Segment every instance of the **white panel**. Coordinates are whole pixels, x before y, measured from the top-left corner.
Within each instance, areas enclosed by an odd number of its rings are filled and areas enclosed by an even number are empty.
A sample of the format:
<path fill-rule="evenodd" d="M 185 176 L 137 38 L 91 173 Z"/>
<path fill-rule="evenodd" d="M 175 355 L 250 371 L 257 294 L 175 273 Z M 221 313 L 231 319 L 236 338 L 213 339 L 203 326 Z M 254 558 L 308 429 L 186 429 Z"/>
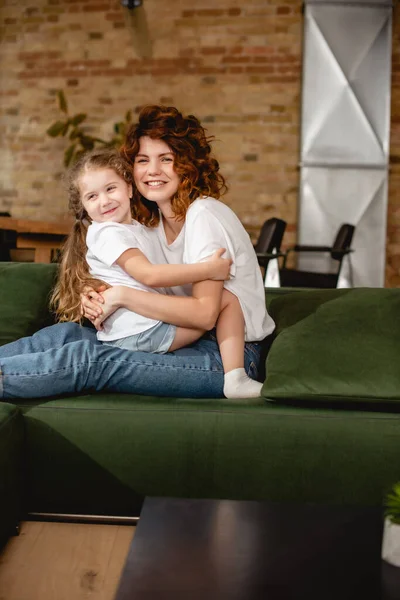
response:
<path fill-rule="evenodd" d="M 304 163 L 316 163 L 345 164 L 386 165 L 386 158 L 378 139 L 368 120 L 356 100 L 353 92 L 349 86 L 342 90 L 339 98 L 335 98 L 335 104 L 325 105 L 326 109 L 325 119 L 318 130 L 314 133 L 314 137 L 309 140 L 309 145 L 304 147 L 303 154 Z"/>
<path fill-rule="evenodd" d="M 308 195 L 312 194 L 316 198 L 324 214 L 333 222 L 332 227 L 336 230 L 340 224 L 347 221 L 352 224 L 358 223 L 379 189 L 388 176 L 386 170 L 380 169 L 361 169 L 313 168 L 309 167 L 302 170 L 301 185 L 309 189 Z"/>
<path fill-rule="evenodd" d="M 351 77 L 351 86 L 363 109 L 367 118 L 380 140 L 386 160 L 388 160 L 389 150 L 390 110 L 391 60 L 391 50 L 392 42 L 390 13 L 376 40 Z M 371 74 L 373 74 L 373 82 L 371 82 Z"/>
<path fill-rule="evenodd" d="M 328 164 L 343 165 L 347 163 L 354 165 L 368 164 L 374 166 L 387 164 L 390 110 L 391 9 L 381 7 L 323 5 L 319 6 L 307 6 L 305 20 L 305 41 L 303 83 L 301 162 L 307 164 Z"/>
<path fill-rule="evenodd" d="M 357 4 L 369 5 L 373 5 L 392 6 L 393 3 L 389 0 L 361 0 L 356 2 L 355 0 L 329 0 L 329 4 L 336 5 L 343 5 L 345 6 Z M 327 0 L 306 0 L 305 4 L 310 5 L 314 5 L 327 4 Z"/>
<path fill-rule="evenodd" d="M 357 226 L 354 239 L 354 246 L 355 251 L 352 257 L 354 276 L 354 287 L 383 287 L 385 282 L 386 240 L 387 218 L 387 181 L 384 181 L 373 200 L 369 205 Z"/>
<path fill-rule="evenodd" d="M 326 114 L 330 106 L 335 103 L 345 87 L 347 82 L 330 49 L 308 10 L 305 19 L 305 51 L 303 71 L 302 110 L 302 126 L 301 130 L 302 136 L 302 151 L 301 158 L 302 162 L 307 161 L 307 152 L 326 118 Z"/>
<path fill-rule="evenodd" d="M 342 4 L 333 0 L 328 3 L 306 3 L 302 103 L 301 172 L 299 222 L 299 243 L 331 245 L 340 225 L 346 221 L 356 226 L 351 258 L 354 286 L 381 286 L 384 282 L 387 194 L 387 171 L 389 144 L 392 10 L 388 3 L 368 2 Z M 331 260 L 324 258 L 324 265 L 317 259 L 302 257 L 299 267 L 311 270 L 319 270 L 321 266 L 330 267 Z"/>
<path fill-rule="evenodd" d="M 356 71 L 356 67 L 360 64 L 389 17 L 390 9 L 378 7 L 352 6 L 333 6 L 328 4 L 323 6 L 310 6 L 309 10 L 345 76 L 349 81 L 352 72 Z"/>
<path fill-rule="evenodd" d="M 341 224 L 346 222 L 356 226 L 352 247 L 354 251 L 351 256 L 354 285 L 378 287 L 383 285 L 385 253 L 387 197 L 387 172 L 379 169 L 349 169 L 315 168 L 302 168 L 301 185 L 301 198 L 299 220 L 299 244 L 331 245 Z M 310 270 L 328 270 L 337 263 L 331 261 L 328 256 L 311 257 L 304 254 L 299 261 L 299 268 Z"/>

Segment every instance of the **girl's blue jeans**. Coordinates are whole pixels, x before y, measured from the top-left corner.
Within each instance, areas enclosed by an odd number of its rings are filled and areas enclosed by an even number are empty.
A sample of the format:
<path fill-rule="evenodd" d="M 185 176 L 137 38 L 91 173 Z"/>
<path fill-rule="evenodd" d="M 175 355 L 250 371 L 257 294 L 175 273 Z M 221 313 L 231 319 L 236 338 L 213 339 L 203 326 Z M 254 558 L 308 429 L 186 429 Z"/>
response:
<path fill-rule="evenodd" d="M 61 323 L 41 330 L 33 335 L 0 347 L 0 398 L 38 398 L 91 391 L 105 391 L 162 396 L 202 398 L 223 396 L 223 372 L 221 358 L 215 336 L 211 332 L 192 345 L 167 354 L 152 354 L 121 349 L 98 343 L 94 329 L 82 327 L 75 323 Z M 261 345 L 256 343 L 247 343 L 245 350 L 245 367 L 250 377 L 257 379 Z"/>

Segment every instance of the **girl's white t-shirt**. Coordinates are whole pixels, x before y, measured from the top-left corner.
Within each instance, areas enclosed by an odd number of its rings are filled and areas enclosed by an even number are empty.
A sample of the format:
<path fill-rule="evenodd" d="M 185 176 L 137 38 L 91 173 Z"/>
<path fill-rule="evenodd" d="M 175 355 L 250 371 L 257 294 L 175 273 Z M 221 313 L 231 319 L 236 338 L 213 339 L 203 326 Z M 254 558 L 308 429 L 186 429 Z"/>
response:
<path fill-rule="evenodd" d="M 112 286 L 121 285 L 148 292 L 166 293 L 165 288 L 151 288 L 137 281 L 114 262 L 127 250 L 133 248 L 139 249 L 152 264 L 162 264 L 166 262 L 159 242 L 149 233 L 149 229 L 133 220 L 131 224 L 126 224 L 110 222 L 100 223 L 92 223 L 88 228 L 86 240 L 88 249 L 86 257 L 90 272 L 94 278 L 99 279 Z M 119 339 L 143 332 L 156 325 L 159 321 L 148 318 L 124 308 L 119 308 L 104 322 L 103 329 L 97 333 L 98 340 L 105 341 Z"/>
<path fill-rule="evenodd" d="M 245 341 L 260 341 L 273 332 L 275 324 L 265 307 L 265 290 L 261 273 L 257 258 L 249 236 L 237 216 L 228 206 L 213 198 L 206 197 L 195 200 L 188 209 L 184 226 L 176 239 L 169 245 L 167 241 L 161 220 L 158 227 L 153 230 L 152 237 L 159 240 L 166 262 L 173 264 L 183 263 L 190 264 L 206 260 L 219 248 L 227 248 L 224 257 L 230 257 L 233 261 L 230 274 L 231 278 L 224 282 L 224 287 L 231 292 L 238 298 L 243 312 L 245 323 Z M 191 295 L 191 285 L 170 288 L 176 295 Z"/>

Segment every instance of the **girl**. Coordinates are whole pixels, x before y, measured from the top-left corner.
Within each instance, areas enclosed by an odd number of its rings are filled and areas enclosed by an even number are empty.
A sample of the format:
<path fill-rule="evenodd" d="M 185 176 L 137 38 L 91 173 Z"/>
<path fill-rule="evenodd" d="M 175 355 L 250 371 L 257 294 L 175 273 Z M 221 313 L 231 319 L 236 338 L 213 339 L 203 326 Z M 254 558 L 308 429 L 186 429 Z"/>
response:
<path fill-rule="evenodd" d="M 234 213 L 218 200 L 226 188 L 218 163 L 211 155 L 210 141 L 197 118 L 193 116 L 184 117 L 175 107 L 149 106 L 141 110 L 138 123 L 128 131 L 126 143 L 122 151 L 133 165 L 134 181 L 134 217 L 141 223 L 152 228 L 153 237 L 161 244 L 167 262 L 192 264 L 207 258 L 220 247 L 225 247 L 232 261 L 231 278 L 224 283 L 210 280 L 196 283 L 191 290 L 187 285 L 173 292 L 192 298 L 164 298 L 118 287 L 105 291 L 101 296 L 92 291 L 89 296 L 100 301 L 106 301 L 102 309 L 87 300 L 83 301 L 86 316 L 93 319 L 97 327 L 114 309 L 124 306 L 145 316 L 190 327 L 199 322 L 209 330 L 217 320 L 217 335 L 225 373 L 223 394 L 227 397 L 255 397 L 260 395 L 261 384 L 249 378 L 244 370 L 244 341 L 260 341 L 273 332 L 274 324 L 266 310 L 264 288 L 258 262 L 248 235 Z"/>
<path fill-rule="evenodd" d="M 110 285 L 123 285 L 146 292 L 155 287 L 160 287 L 159 293 L 166 293 L 164 286 L 180 285 L 208 279 L 223 279 L 229 276 L 230 260 L 219 258 L 225 249 L 218 250 L 209 261 L 191 265 L 166 265 L 162 254 L 160 244 L 149 236 L 147 228 L 132 219 L 132 204 L 133 177 L 131 167 L 121 155 L 113 150 L 95 150 L 82 156 L 68 173 L 69 207 L 73 211 L 76 221 L 63 250 L 59 279 L 52 298 L 52 302 L 60 320 L 77 321 L 81 318 L 79 293 L 88 268 L 93 279 L 99 279 Z M 178 327 L 139 315 L 124 308 L 120 308 L 110 316 L 97 336 L 101 342 L 128 349 L 163 353 L 190 344 L 202 336 L 205 330 Z"/>

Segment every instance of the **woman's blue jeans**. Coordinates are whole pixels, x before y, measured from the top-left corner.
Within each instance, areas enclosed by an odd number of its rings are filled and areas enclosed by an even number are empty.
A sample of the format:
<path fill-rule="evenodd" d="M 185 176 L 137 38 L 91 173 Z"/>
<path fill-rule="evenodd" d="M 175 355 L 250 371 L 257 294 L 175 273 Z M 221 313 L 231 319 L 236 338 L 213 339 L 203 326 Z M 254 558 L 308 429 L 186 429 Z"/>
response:
<path fill-rule="evenodd" d="M 152 354 L 121 349 L 99 343 L 92 328 L 82 327 L 75 323 L 61 323 L 41 330 L 33 335 L 0 347 L 0 398 L 38 398 L 91 391 L 108 391 L 148 395 L 202 398 L 223 396 L 223 372 L 221 358 L 215 336 L 208 334 L 192 345 L 168 354 Z M 245 355 L 245 368 L 252 378 L 257 379 L 261 345 L 254 343 L 246 344 Z"/>

